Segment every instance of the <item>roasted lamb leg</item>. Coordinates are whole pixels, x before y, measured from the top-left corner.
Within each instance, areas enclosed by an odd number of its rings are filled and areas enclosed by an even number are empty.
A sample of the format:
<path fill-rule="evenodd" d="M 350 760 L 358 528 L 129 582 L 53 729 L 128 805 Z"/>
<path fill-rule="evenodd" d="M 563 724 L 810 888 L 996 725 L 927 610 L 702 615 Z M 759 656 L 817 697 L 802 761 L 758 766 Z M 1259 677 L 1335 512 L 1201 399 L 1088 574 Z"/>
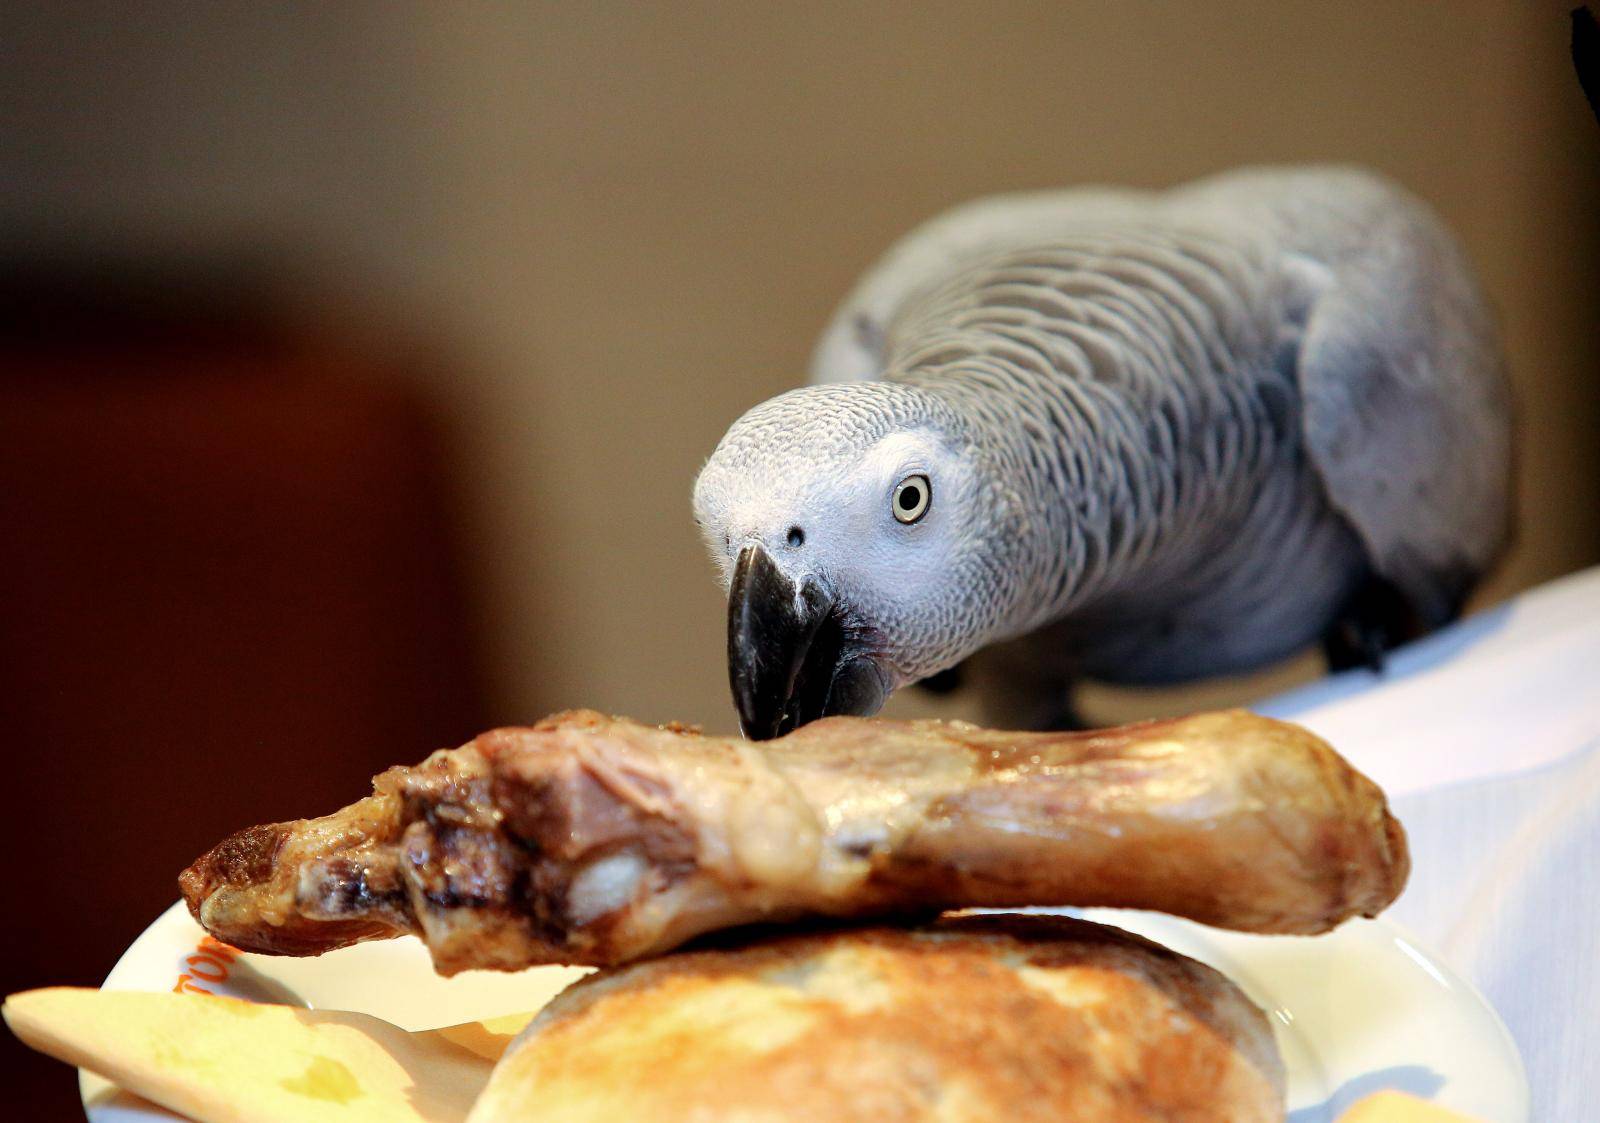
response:
<path fill-rule="evenodd" d="M 251 828 L 221 843 L 182 874 L 181 886 L 192 913 L 217 938 L 248 950 L 304 956 L 363 940 L 412 933 L 426 940 L 440 973 L 552 963 L 608 965 L 662 952 L 704 932 L 753 922 L 1032 905 L 1118 906 L 1159 910 L 1218 926 L 1263 933 L 1318 934 L 1357 914 L 1373 916 L 1398 896 L 1409 867 L 1404 838 L 1379 789 L 1318 738 L 1298 727 L 1234 711 L 1087 733 L 1002 733 L 957 723 L 828 718 L 761 745 L 579 712 L 558 715 L 529 728 L 502 729 L 376 778 L 373 796 L 324 818 Z"/>

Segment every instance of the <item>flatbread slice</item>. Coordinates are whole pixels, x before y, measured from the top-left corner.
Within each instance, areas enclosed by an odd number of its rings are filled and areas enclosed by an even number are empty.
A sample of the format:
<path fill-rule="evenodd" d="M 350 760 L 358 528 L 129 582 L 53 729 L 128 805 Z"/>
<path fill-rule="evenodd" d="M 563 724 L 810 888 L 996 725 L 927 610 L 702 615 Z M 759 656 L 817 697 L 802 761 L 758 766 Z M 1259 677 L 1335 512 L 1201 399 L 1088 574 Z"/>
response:
<path fill-rule="evenodd" d="M 161 1106 L 203 1123 L 460 1123 L 488 1079 L 494 1061 L 532 1015 L 525 1014 L 414 1034 L 365 1014 L 256 1004 L 224 997 L 49 987 L 10 996 L 3 1007 L 5 1022 L 24 1043 L 65 1062 L 88 1069 Z"/>

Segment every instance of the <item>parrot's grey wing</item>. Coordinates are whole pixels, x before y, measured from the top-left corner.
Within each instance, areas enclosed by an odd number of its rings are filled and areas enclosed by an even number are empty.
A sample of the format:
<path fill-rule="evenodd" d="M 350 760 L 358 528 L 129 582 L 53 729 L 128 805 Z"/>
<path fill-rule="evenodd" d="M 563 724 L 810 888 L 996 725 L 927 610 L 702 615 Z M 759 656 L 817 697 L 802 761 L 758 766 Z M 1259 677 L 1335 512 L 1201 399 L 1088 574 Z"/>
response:
<path fill-rule="evenodd" d="M 1286 274 L 1302 287 L 1303 332 L 1296 355 L 1307 450 L 1332 502 L 1359 534 L 1375 570 L 1401 590 L 1426 627 L 1451 619 L 1507 539 L 1509 512 L 1510 407 L 1503 358 L 1493 320 L 1460 248 L 1429 210 L 1397 189 L 1362 173 L 1332 173 L 1292 202 L 1280 235 L 1288 249 Z"/>
<path fill-rule="evenodd" d="M 1192 230 L 1262 248 L 1261 260 L 1281 262 L 1281 354 L 1297 365 L 1307 449 L 1333 503 L 1360 536 L 1376 572 L 1399 588 L 1426 626 L 1453 616 L 1466 592 L 1494 559 L 1506 536 L 1509 507 L 1509 408 L 1500 347 L 1487 309 L 1460 248 L 1425 206 L 1391 184 L 1364 172 L 1335 168 L 1236 171 L 1167 193 L 1090 188 L 995 197 L 962 206 L 923 225 L 896 244 L 847 297 L 820 341 L 812 365 L 813 382 L 877 379 L 895 362 L 897 315 L 920 294 L 977 259 L 1115 225 L 1168 225 L 1180 238 Z"/>
<path fill-rule="evenodd" d="M 888 364 L 894 318 L 910 299 L 966 263 L 997 252 L 1048 242 L 1053 235 L 1081 227 L 1142 214 L 1150 193 L 1130 189 L 1078 188 L 1068 190 L 1009 194 L 985 198 L 956 207 L 912 230 L 875 263 L 837 309 L 813 353 L 810 376 L 814 384 L 879 378 Z"/>

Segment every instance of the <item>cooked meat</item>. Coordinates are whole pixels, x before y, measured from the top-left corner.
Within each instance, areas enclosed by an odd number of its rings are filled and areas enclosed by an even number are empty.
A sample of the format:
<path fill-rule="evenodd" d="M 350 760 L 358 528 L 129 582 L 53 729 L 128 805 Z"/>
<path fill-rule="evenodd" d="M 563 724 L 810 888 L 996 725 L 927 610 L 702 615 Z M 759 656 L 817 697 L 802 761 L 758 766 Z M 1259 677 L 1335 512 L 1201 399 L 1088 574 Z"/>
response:
<path fill-rule="evenodd" d="M 873 929 L 797 934 L 678 954 L 589 976 L 557 997 L 503 1055 L 468 1123 L 609 1123 L 614 1120 L 651 1120 L 660 1123 L 1039 1123 L 1080 1120 L 1156 1123 L 1282 1123 L 1285 1077 L 1267 1019 L 1232 983 L 1211 968 L 1114 928 L 1056 917 L 988 916 L 946 919 L 921 930 Z"/>
<path fill-rule="evenodd" d="M 751 922 L 1028 905 L 1118 906 L 1165 911 L 1221 927 L 1268 933 L 1319 933 L 1356 914 L 1374 915 L 1397 897 L 1409 867 L 1404 837 L 1377 788 L 1319 739 L 1298 727 L 1234 711 L 1088 733 L 1001 733 L 955 723 L 829 718 L 762 745 L 579 712 L 555 716 L 530 728 L 503 729 L 375 779 L 375 795 L 322 819 L 252 828 L 221 843 L 179 879 L 190 910 L 217 938 L 249 950 L 298 955 L 409 932 L 427 941 L 439 972 L 548 963 L 609 965 L 667 950 L 701 933 Z"/>

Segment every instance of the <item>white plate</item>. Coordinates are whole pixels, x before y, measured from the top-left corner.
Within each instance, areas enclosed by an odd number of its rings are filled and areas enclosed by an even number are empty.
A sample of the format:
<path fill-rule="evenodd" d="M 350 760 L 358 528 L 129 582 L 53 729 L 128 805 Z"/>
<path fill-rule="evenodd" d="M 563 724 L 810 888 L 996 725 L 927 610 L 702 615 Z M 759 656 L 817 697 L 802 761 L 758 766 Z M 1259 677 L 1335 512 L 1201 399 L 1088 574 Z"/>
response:
<path fill-rule="evenodd" d="M 1270 1014 L 1289 1073 L 1290 1123 L 1331 1123 L 1349 1104 L 1377 1090 L 1400 1089 L 1490 1123 L 1528 1123 L 1528 1086 L 1514 1044 L 1493 1011 L 1473 988 L 1385 921 L 1351 921 L 1327 936 L 1310 938 L 1252 936 L 1212 929 L 1157 914 L 1086 909 L 1078 914 L 1137 932 L 1222 970 Z M 206 949 L 201 931 L 180 903 L 161 915 L 127 951 L 106 980 L 105 989 L 169 991 L 180 985 L 251 1000 L 367 1012 L 414 1031 L 501 1014 L 537 1009 L 585 971 L 577 968 L 538 968 L 515 974 L 472 972 L 447 980 L 434 975 L 422 944 L 412 938 L 360 945 L 309 959 L 217 954 Z M 80 1086 L 90 1123 L 150 1123 L 177 1118 L 83 1073 Z"/>

